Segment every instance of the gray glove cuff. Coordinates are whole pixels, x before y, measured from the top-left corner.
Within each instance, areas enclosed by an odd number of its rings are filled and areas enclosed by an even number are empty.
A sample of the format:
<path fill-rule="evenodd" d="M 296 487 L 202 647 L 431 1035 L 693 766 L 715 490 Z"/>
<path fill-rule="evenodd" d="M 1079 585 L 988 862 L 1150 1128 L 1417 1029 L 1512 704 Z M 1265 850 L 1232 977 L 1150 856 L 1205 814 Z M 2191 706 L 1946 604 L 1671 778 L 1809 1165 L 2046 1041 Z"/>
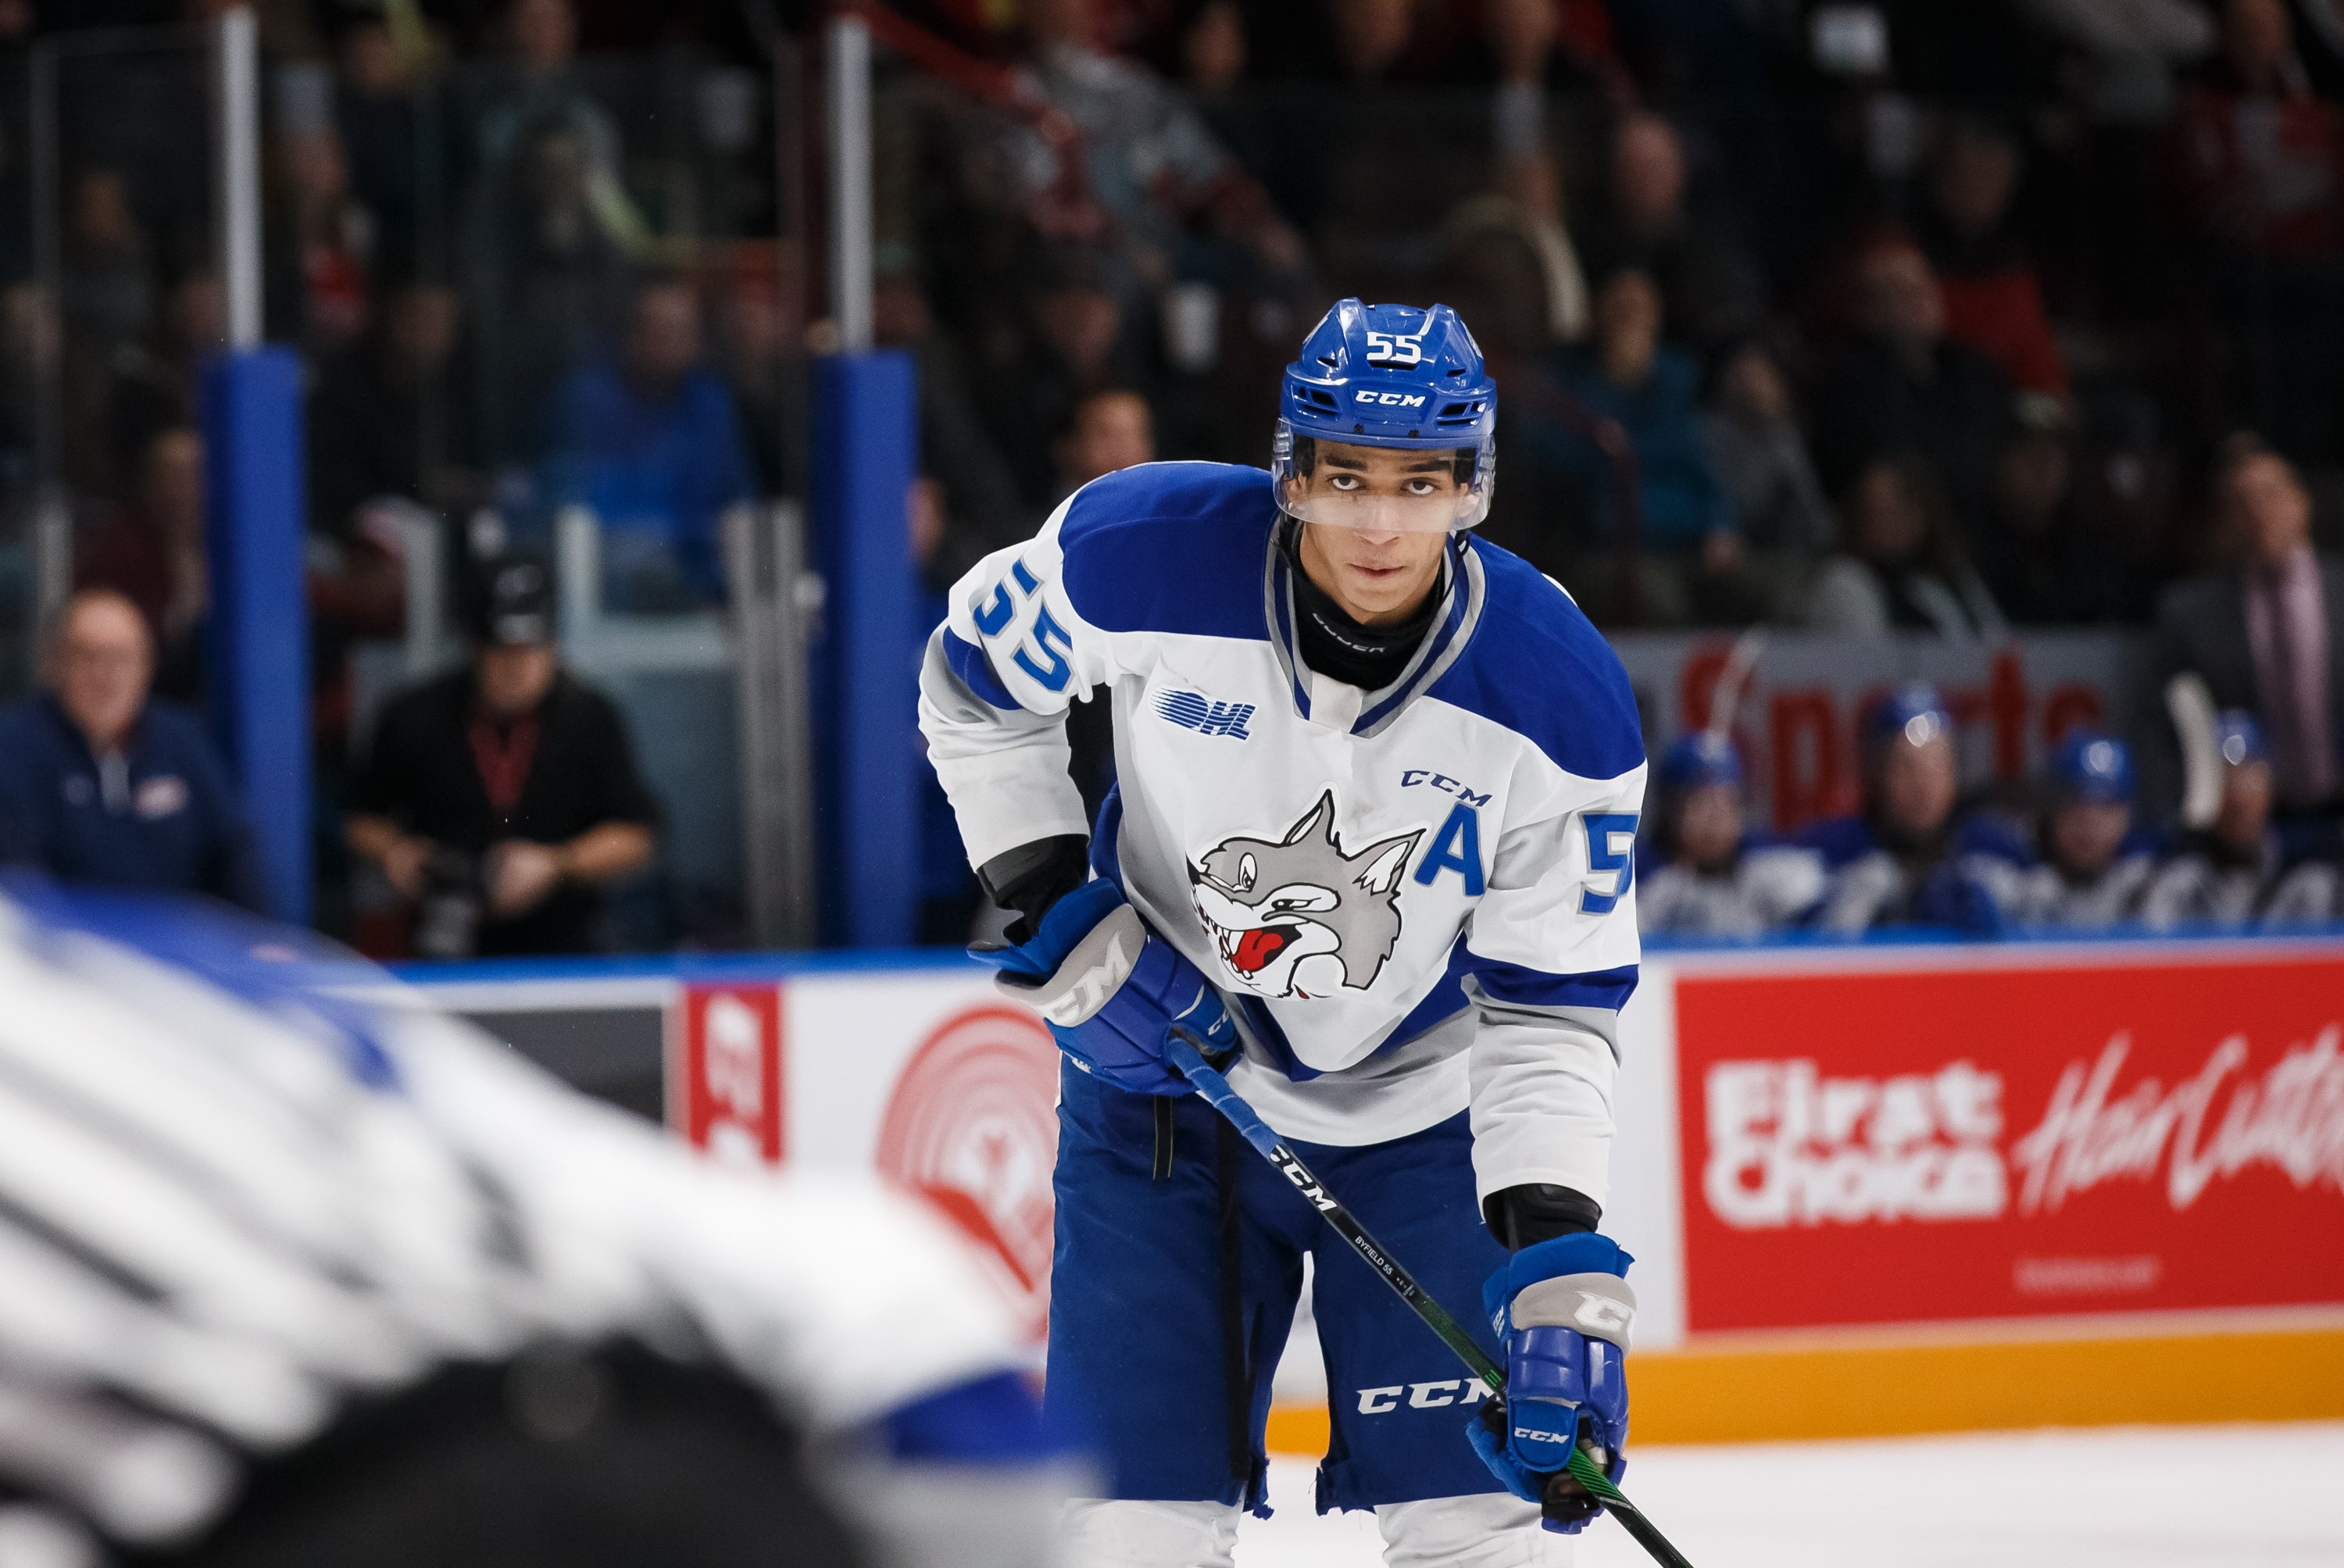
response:
<path fill-rule="evenodd" d="M 1019 984 L 1005 974 L 995 975 L 995 986 L 1003 995 L 1035 1007 L 1050 1023 L 1067 1027 L 1082 1025 L 1098 1012 L 1128 978 L 1148 939 L 1147 930 L 1134 908 L 1124 903 L 1098 923 L 1068 955 L 1056 972 L 1036 985 Z"/>
<path fill-rule="evenodd" d="M 1625 1280 L 1607 1273 L 1582 1273 L 1534 1281 L 1514 1295 L 1510 1317 L 1514 1329 L 1545 1326 L 1571 1328 L 1588 1337 L 1608 1340 L 1627 1351 L 1636 1304 L 1635 1292 Z"/>

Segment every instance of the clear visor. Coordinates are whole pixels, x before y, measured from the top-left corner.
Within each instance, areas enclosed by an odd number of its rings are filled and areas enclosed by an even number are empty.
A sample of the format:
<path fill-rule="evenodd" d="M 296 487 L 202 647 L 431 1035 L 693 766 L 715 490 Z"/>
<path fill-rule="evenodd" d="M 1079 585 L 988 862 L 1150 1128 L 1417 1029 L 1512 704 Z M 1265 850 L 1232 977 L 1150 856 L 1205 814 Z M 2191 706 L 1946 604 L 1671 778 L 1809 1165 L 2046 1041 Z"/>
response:
<path fill-rule="evenodd" d="M 1379 533 L 1447 533 L 1471 528 L 1485 519 L 1490 506 L 1490 453 L 1487 443 L 1453 449 L 1409 450 L 1347 444 L 1305 437 L 1300 443 L 1281 421 L 1272 469 L 1283 511 L 1305 523 Z"/>

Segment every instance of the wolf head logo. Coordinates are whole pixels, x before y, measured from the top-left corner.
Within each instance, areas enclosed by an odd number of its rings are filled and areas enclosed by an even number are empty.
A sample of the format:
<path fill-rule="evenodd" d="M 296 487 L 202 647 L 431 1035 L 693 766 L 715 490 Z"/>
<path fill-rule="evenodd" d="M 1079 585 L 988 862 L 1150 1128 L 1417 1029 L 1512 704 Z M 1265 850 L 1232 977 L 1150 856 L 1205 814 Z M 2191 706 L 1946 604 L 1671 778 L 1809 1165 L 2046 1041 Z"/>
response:
<path fill-rule="evenodd" d="M 1267 996 L 1327 996 L 1341 986 L 1363 989 L 1371 985 L 1393 949 L 1401 928 L 1397 887 L 1422 830 L 1380 841 L 1352 855 L 1346 853 L 1332 829 L 1336 808 L 1331 789 L 1280 840 L 1231 837 L 1216 845 L 1189 868 L 1193 899 L 1203 924 L 1238 984 Z"/>

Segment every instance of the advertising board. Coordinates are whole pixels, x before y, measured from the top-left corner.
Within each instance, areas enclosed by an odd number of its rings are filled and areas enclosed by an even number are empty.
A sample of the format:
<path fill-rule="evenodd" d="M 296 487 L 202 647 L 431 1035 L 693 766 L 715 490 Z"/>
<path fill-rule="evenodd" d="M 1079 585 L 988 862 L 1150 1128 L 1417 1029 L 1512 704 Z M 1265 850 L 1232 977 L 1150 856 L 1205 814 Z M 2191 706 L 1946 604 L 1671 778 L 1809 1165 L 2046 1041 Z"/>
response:
<path fill-rule="evenodd" d="M 1687 1329 L 1693 1331 L 2344 1302 L 2344 956 L 2235 949 L 2150 949 L 2057 963 L 2017 957 L 1876 968 L 1679 975 L 1674 997 Z"/>

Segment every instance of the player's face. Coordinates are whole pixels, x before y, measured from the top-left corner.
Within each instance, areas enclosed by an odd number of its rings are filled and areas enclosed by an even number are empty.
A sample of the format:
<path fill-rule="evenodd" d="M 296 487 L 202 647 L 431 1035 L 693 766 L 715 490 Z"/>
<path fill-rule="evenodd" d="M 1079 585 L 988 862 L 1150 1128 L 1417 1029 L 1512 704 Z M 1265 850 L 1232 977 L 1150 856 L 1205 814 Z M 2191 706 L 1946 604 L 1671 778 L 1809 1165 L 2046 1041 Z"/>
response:
<path fill-rule="evenodd" d="M 1689 791 L 1680 808 L 1676 835 L 1680 857 L 1692 865 L 1704 868 L 1724 865 L 1732 860 L 1740 842 L 1743 827 L 1742 804 L 1737 787 L 1722 782 Z"/>
<path fill-rule="evenodd" d="M 2055 813 L 2051 825 L 2051 852 L 2060 869 L 2073 875 L 2093 876 L 2106 870 L 2114 861 L 2132 822 L 2131 806 L 2123 803 L 2077 802 L 2064 804 Z"/>
<path fill-rule="evenodd" d="M 1347 614 L 1365 626 L 1406 622 L 1420 609 L 1438 581 L 1439 564 L 1449 535 L 1406 531 L 1380 533 L 1317 523 L 1305 523 L 1300 561 L 1310 581 L 1329 595 Z"/>
<path fill-rule="evenodd" d="M 1415 451 L 1320 442 L 1310 471 L 1289 481 L 1287 510 L 1305 521 L 1301 561 L 1311 580 L 1356 620 L 1369 625 L 1403 622 L 1415 612 L 1438 580 L 1439 564 L 1464 497 L 1456 481 L 1454 456 L 1447 450 Z"/>
<path fill-rule="evenodd" d="M 1879 781 L 1881 812 L 1888 825 L 1915 838 L 1931 836 L 1943 828 L 1951 816 L 1959 788 L 1951 739 L 1940 734 L 1917 746 L 1902 740 L 1891 741 L 1882 759 Z"/>

